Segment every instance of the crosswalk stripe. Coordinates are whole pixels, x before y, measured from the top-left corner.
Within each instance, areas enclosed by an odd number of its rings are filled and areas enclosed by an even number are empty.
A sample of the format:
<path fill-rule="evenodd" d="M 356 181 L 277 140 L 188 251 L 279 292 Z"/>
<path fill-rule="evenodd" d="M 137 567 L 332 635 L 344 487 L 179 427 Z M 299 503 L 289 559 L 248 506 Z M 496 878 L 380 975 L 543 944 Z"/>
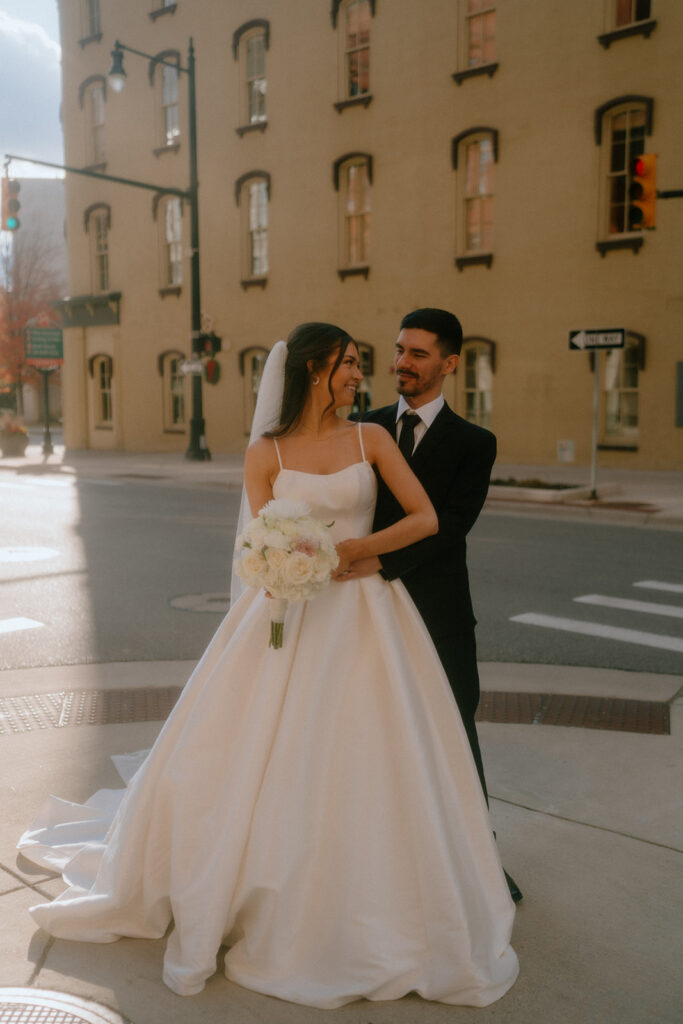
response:
<path fill-rule="evenodd" d="M 43 623 L 29 618 L 21 617 L 0 620 L 0 634 L 10 633 L 25 630 L 43 627 Z"/>
<path fill-rule="evenodd" d="M 575 602 L 649 614 L 661 615 L 678 618 L 683 618 L 683 607 L 664 604 L 626 599 L 597 594 L 591 594 L 573 598 Z"/>
<path fill-rule="evenodd" d="M 533 613 L 526 613 L 511 617 L 511 621 L 553 629 L 598 637 L 683 653 L 683 640 L 669 636 L 584 621 Z"/>
<path fill-rule="evenodd" d="M 653 580 L 646 580 L 633 583 L 633 586 L 643 588 L 659 590 L 675 593 L 683 594 L 683 584 L 666 582 Z"/>

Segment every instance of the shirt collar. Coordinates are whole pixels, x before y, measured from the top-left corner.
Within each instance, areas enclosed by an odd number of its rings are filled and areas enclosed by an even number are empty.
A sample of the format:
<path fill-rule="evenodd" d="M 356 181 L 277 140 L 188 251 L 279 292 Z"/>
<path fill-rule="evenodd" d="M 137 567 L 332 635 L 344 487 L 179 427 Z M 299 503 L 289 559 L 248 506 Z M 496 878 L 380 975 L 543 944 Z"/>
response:
<path fill-rule="evenodd" d="M 427 428 L 430 427 L 436 417 L 445 403 L 443 394 L 440 394 L 432 401 L 423 405 L 416 409 L 411 408 L 403 395 L 399 396 L 396 415 L 397 422 L 406 410 L 410 410 L 418 415 Z"/>

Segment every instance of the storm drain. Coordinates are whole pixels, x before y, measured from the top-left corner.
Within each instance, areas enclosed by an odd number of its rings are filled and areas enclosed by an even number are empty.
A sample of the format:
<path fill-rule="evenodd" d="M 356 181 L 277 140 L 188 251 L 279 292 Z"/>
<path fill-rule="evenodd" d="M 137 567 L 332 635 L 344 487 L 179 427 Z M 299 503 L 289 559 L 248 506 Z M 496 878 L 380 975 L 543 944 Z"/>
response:
<path fill-rule="evenodd" d="M 0 734 L 22 733 L 35 730 L 86 725 L 122 724 L 166 720 L 179 697 L 183 688 L 175 686 L 154 688 L 67 691 L 26 696 L 0 697 Z M 599 698 L 572 695 L 498 692 L 482 692 L 476 721 L 511 724 L 530 724 L 553 725 L 664 735 L 670 734 L 670 712 L 668 703 L 612 698 Z"/>
<path fill-rule="evenodd" d="M 130 1024 L 130 1021 L 114 1011 L 91 1001 L 56 991 L 19 988 L 0 988 L 0 1021 L 4 1024 Z"/>
<path fill-rule="evenodd" d="M 553 725 L 661 735 L 670 735 L 670 711 L 668 703 L 627 699 L 578 696 L 574 695 L 496 692 L 483 692 L 476 717 L 477 721 L 500 723 Z"/>

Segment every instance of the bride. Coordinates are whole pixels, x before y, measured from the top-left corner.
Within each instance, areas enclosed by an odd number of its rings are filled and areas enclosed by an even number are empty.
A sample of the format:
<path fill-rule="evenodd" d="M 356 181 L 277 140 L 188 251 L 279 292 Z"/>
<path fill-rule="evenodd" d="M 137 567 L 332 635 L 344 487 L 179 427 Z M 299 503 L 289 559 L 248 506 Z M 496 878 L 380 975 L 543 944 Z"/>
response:
<path fill-rule="evenodd" d="M 218 948 L 225 945 L 225 976 L 257 992 L 320 1008 L 335 1008 L 356 999 L 395 1000 L 412 991 L 445 1003 L 485 1006 L 506 993 L 518 974 L 517 958 L 509 943 L 514 911 L 498 858 L 486 807 L 459 713 L 426 629 L 402 585 L 377 576 L 331 585 L 309 602 L 288 605 L 281 650 L 268 648 L 269 602 L 264 592 L 248 591 L 236 601 L 214 636 L 150 753 L 130 780 L 116 811 L 111 794 L 97 794 L 83 807 L 52 799 L 18 846 L 25 855 L 43 866 L 60 866 L 69 888 L 54 901 L 31 908 L 37 924 L 56 937 L 106 943 L 123 936 L 162 938 L 171 923 L 162 979 L 178 995 L 198 994 L 215 970 Z M 302 324 L 270 352 L 254 417 L 259 435 L 246 452 L 245 484 L 252 515 L 273 497 L 307 502 L 315 516 L 332 525 L 342 575 L 351 561 L 400 548 L 438 530 L 434 509 L 387 432 L 380 426 L 352 424 L 336 416 L 336 409 L 350 405 L 361 378 L 357 346 L 345 332 L 331 324 Z M 371 534 L 378 471 L 406 510 L 405 518 L 387 529 Z"/>

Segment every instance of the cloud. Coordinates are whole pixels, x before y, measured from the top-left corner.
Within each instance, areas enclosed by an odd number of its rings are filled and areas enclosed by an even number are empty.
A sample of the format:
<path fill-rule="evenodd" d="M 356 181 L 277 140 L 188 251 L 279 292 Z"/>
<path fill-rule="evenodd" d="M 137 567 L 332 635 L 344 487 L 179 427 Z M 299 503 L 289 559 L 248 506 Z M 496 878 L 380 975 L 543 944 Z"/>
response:
<path fill-rule="evenodd" d="M 13 17 L 0 10 L 0 94 L 2 101 L 0 112 L 0 154 L 15 153 L 63 164 L 63 146 L 59 111 L 61 96 L 61 49 L 38 24 Z M 37 176 L 42 172 L 40 168 L 26 164 L 13 166 L 13 172 L 26 176 Z M 44 173 L 56 173 L 45 168 Z"/>

